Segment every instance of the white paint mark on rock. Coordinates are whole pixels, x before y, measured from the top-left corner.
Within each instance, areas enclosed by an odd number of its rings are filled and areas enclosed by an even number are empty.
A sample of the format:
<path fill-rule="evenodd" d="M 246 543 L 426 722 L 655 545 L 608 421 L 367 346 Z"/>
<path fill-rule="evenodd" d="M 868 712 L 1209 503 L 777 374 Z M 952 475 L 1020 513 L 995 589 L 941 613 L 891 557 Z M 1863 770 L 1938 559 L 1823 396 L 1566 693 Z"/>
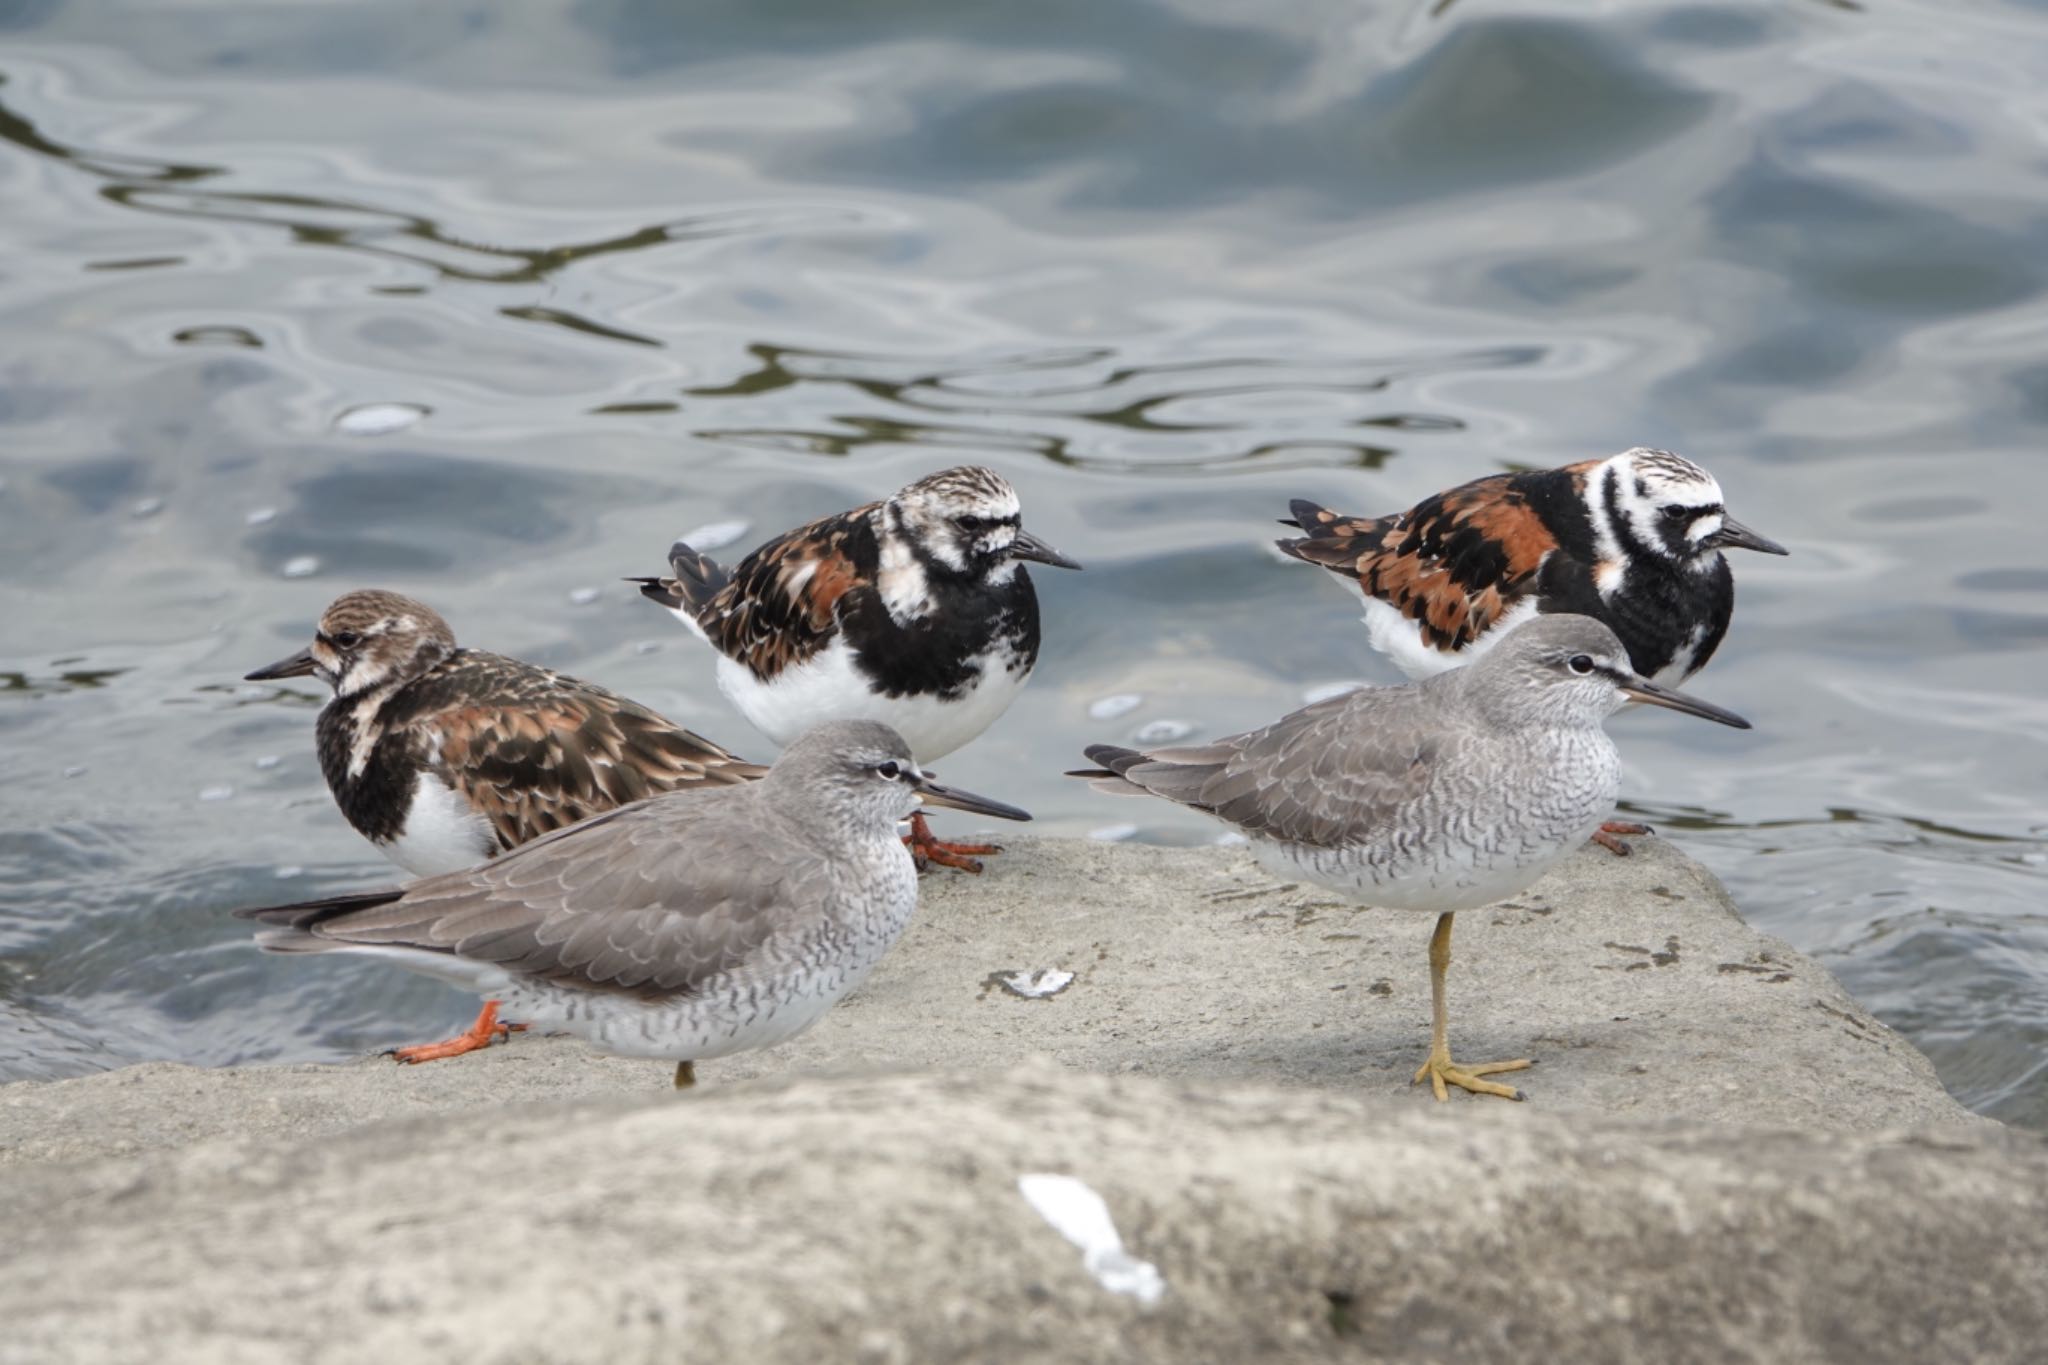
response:
<path fill-rule="evenodd" d="M 137 501 L 130 507 L 130 516 L 136 519 L 145 519 L 155 515 L 163 510 L 165 503 L 161 497 L 147 497 Z"/>
<path fill-rule="evenodd" d="M 430 409 L 421 405 L 406 403 L 372 403 L 354 406 L 343 411 L 335 418 L 334 426 L 337 431 L 350 435 L 370 437 L 391 434 L 413 426 L 429 414 Z"/>
<path fill-rule="evenodd" d="M 1101 842 L 1118 842 L 1130 840 L 1138 833 L 1138 825 L 1129 823 L 1121 823 L 1099 827 L 1088 832 L 1087 838 Z"/>
<path fill-rule="evenodd" d="M 281 572 L 284 577 L 294 579 L 310 577 L 319 572 L 321 565 L 317 557 L 308 555 L 291 558 L 283 566 Z"/>
<path fill-rule="evenodd" d="M 198 794 L 198 799 L 203 802 L 217 802 L 231 799 L 235 794 L 235 789 L 227 784 L 203 788 Z"/>
<path fill-rule="evenodd" d="M 1140 726 L 1132 735 L 1133 742 L 1143 745 L 1169 744 L 1188 738 L 1196 732 L 1196 726 L 1191 723 L 1174 719 L 1157 719 Z"/>
<path fill-rule="evenodd" d="M 267 770 L 274 769 L 279 766 L 281 759 L 279 755 L 271 754 L 258 756 L 254 761 L 254 766 L 259 770 Z"/>
<path fill-rule="evenodd" d="M 275 519 L 279 513 L 277 508 L 269 506 L 263 506 L 251 510 L 245 516 L 245 524 L 252 526 L 257 526 L 265 524 Z"/>
<path fill-rule="evenodd" d="M 594 587 L 580 587 L 569 591 L 568 600 L 574 605 L 582 606 L 591 604 L 597 601 L 601 594 L 601 590 Z"/>
<path fill-rule="evenodd" d="M 1148 1307 L 1159 1302 L 1165 1291 L 1165 1283 L 1155 1264 L 1132 1257 L 1125 1249 L 1103 1198 L 1081 1180 L 1067 1175 L 1036 1173 L 1019 1176 L 1019 1190 L 1030 1206 L 1067 1240 L 1082 1251 L 1083 1266 L 1107 1291 L 1132 1297 Z"/>
<path fill-rule="evenodd" d="M 1099 721 L 1115 719 L 1138 709 L 1145 701 L 1141 693 L 1121 693 L 1098 698 L 1088 706 L 1088 718 Z"/>
<path fill-rule="evenodd" d="M 1232 847 L 1245 845 L 1249 843 L 1248 836 L 1236 830 L 1226 830 L 1216 835 L 1211 841 L 1212 845 L 1219 847 Z"/>

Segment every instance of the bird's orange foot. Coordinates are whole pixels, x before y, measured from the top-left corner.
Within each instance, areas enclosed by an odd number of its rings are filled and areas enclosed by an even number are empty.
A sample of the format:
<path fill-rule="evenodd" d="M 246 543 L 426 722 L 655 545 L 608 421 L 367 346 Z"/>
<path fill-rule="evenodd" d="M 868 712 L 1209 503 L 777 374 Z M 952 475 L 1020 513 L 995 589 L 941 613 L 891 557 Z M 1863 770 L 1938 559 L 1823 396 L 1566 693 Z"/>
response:
<path fill-rule="evenodd" d="M 414 1064 L 456 1056 L 487 1047 L 496 1039 L 528 1028 L 525 1024 L 501 1023 L 497 1020 L 498 1002 L 493 1000 L 485 1003 L 472 1027 L 456 1037 L 440 1042 L 393 1049 L 388 1053 L 401 1063 Z"/>
<path fill-rule="evenodd" d="M 922 811 L 911 816 L 911 832 L 904 840 L 921 872 L 933 864 L 953 868 L 977 875 L 984 869 L 977 857 L 997 854 L 1002 851 L 1000 846 L 991 844 L 951 843 L 934 838 Z"/>
<path fill-rule="evenodd" d="M 1590 840 L 1617 856 L 1625 857 L 1631 854 L 1631 847 L 1620 836 L 1646 836 L 1654 833 L 1651 827 L 1639 823 L 1616 821 L 1604 822 Z"/>

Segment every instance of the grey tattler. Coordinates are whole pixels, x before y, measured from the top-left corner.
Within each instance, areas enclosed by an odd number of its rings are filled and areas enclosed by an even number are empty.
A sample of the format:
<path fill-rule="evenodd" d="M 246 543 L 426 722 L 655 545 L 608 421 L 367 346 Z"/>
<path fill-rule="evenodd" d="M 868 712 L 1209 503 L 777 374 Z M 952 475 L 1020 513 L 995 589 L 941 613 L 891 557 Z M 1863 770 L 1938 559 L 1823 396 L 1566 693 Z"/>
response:
<path fill-rule="evenodd" d="M 779 1043 L 801 1032 L 862 981 L 902 934 L 917 903 L 917 873 L 895 826 L 924 802 L 1020 821 L 1031 817 L 1016 807 L 939 785 L 919 769 L 900 734 L 880 722 L 844 721 L 821 725 L 799 738 L 760 782 L 658 795 L 582 821 L 469 870 L 414 881 L 405 887 L 234 912 L 274 927 L 258 936 L 260 946 L 278 952 L 346 951 L 374 955 L 500 1000 L 524 1017 L 582 1035 L 606 1052 L 675 1060 L 678 1089 L 694 1082 L 694 1062 Z"/>
<path fill-rule="evenodd" d="M 1404 686 L 1360 690 L 1303 708 L 1262 729 L 1204 744 L 1140 751 L 1099 744 L 1084 751 L 1101 768 L 1073 773 L 1116 795 L 1152 794 L 1209 813 L 1246 834 L 1267 866 L 1375 906 L 1437 913 L 1430 947 L 1433 1025 L 1430 1053 L 1414 1080 L 1429 1078 L 1440 1101 L 1449 1086 L 1520 1100 L 1520 1091 L 1480 1077 L 1529 1067 L 1528 1059 L 1463 1066 L 1452 1062 L 1447 1041 L 1445 985 L 1453 914 L 1517 895 L 1601 826 L 1619 795 L 1620 761 L 1602 722 L 1630 701 L 1648 702 L 1746 730 L 1743 718 L 1636 675 L 1619 640 L 1606 625 L 1582 615 L 1547 615 L 1518 627 L 1471 665 Z"/>

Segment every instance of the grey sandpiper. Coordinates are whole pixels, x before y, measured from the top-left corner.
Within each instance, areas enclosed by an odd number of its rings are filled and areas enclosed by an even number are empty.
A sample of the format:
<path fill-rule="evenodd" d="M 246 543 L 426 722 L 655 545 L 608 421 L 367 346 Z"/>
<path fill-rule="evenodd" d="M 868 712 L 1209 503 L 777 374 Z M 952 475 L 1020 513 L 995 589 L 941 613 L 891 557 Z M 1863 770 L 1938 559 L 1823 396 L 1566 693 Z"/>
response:
<path fill-rule="evenodd" d="M 1439 916 L 1430 944 L 1433 1041 L 1415 1082 L 1428 1078 L 1441 1101 L 1447 1086 L 1520 1100 L 1519 1090 L 1481 1077 L 1530 1067 L 1528 1059 L 1469 1065 L 1453 1063 L 1448 1046 L 1445 983 L 1454 913 L 1495 903 L 1523 891 L 1600 826 L 1619 795 L 1620 761 L 1602 722 L 1630 701 L 1648 702 L 1746 730 L 1743 718 L 1636 675 L 1616 634 L 1598 621 L 1575 615 L 1549 615 L 1520 626 L 1470 666 L 1400 687 L 1365 689 L 1311 705 L 1258 730 L 1205 744 L 1140 751 L 1100 744 L 1085 751 L 1100 769 L 1074 773 L 1115 794 L 1152 794 L 1209 813 L 1246 834 L 1266 866 L 1378 907 L 1433 912 Z"/>
<path fill-rule="evenodd" d="M 473 869 L 417 880 L 406 887 L 234 912 L 274 927 L 258 936 L 260 946 L 278 952 L 348 951 L 374 955 L 499 1000 L 525 1018 L 580 1034 L 606 1052 L 674 1060 L 678 1089 L 694 1082 L 694 1062 L 778 1044 L 804 1031 L 865 978 L 905 930 L 917 902 L 917 869 L 895 827 L 923 802 L 1017 821 L 1031 818 L 1016 807 L 940 785 L 919 769 L 901 735 L 877 721 L 841 721 L 820 725 L 797 740 L 759 783 L 668 793 L 615 809 L 531 842 Z"/>

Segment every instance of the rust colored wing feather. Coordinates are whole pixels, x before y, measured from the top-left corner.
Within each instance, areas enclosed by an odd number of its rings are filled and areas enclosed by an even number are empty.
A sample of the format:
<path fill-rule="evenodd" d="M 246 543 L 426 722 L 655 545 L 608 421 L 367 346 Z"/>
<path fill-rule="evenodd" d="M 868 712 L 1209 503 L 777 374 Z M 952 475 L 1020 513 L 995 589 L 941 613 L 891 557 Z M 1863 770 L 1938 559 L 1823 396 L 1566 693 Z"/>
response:
<path fill-rule="evenodd" d="M 1365 594 L 1390 604 L 1417 623 L 1427 643 L 1449 653 L 1470 644 L 1509 612 L 1532 588 L 1547 558 L 1558 550 L 1557 540 L 1533 504 L 1527 475 L 1503 474 L 1476 480 L 1428 498 L 1406 512 L 1375 519 L 1346 517 L 1300 499 L 1291 508 L 1304 537 L 1276 542 L 1285 553 L 1355 581 Z"/>
<path fill-rule="evenodd" d="M 489 820 L 501 852 L 588 817 L 658 793 L 749 781 L 767 771 L 648 709 L 604 689 L 496 656 L 465 650 L 436 676 L 422 707 L 407 723 L 441 737 L 433 771 Z"/>
<path fill-rule="evenodd" d="M 754 551 L 732 572 L 731 578 L 695 618 L 715 647 L 765 680 L 823 650 L 838 631 L 840 615 L 855 594 L 873 593 L 880 554 L 872 523 L 880 504 L 871 504 L 796 529 Z"/>

